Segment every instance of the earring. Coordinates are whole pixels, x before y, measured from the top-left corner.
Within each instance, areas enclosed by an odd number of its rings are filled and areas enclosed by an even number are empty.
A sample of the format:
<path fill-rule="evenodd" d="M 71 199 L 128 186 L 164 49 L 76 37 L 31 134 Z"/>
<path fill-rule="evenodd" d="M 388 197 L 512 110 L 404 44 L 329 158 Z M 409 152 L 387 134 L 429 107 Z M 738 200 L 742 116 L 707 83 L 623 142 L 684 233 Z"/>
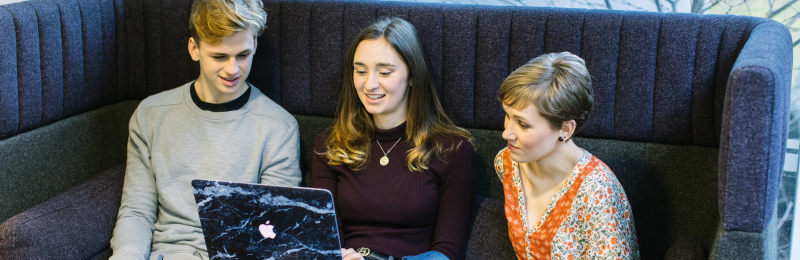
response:
<path fill-rule="evenodd" d="M 559 136 L 558 141 L 563 142 L 564 141 L 564 137 L 560 137 Z"/>

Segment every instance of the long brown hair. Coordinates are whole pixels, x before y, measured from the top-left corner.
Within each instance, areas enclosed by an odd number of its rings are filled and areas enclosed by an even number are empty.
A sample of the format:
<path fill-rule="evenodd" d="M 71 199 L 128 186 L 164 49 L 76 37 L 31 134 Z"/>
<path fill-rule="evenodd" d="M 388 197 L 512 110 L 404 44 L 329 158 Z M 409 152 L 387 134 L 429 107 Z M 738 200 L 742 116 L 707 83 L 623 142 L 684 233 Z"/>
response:
<path fill-rule="evenodd" d="M 435 89 L 435 85 L 415 27 L 402 18 L 382 18 L 360 32 L 350 46 L 344 66 L 344 79 L 336 112 L 334 125 L 326 142 L 326 155 L 331 165 L 346 165 L 353 171 L 360 169 L 368 160 L 370 142 L 375 136 L 375 127 L 371 116 L 361 102 L 355 89 L 353 77 L 355 50 L 363 40 L 385 38 L 399 54 L 408 67 L 409 75 L 409 82 L 413 82 L 413 86 L 409 86 L 407 92 L 409 96 L 405 137 L 415 147 L 407 152 L 406 163 L 410 171 L 421 171 L 426 170 L 431 155 L 436 154 L 438 158 L 455 149 L 459 149 L 461 142 L 455 143 L 453 137 L 463 137 L 472 143 L 472 136 L 465 130 L 456 126 L 444 112 Z M 450 141 L 448 146 L 443 142 L 445 138 Z"/>

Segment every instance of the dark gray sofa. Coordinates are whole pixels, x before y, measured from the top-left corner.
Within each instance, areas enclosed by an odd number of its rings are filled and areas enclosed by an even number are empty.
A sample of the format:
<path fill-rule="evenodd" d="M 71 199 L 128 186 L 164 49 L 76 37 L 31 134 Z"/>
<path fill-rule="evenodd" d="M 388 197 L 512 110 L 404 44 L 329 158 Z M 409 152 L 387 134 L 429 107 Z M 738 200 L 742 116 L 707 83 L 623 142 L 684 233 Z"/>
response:
<path fill-rule="evenodd" d="M 791 38 L 784 25 L 765 19 L 736 16 L 649 13 L 575 9 L 505 7 L 382 2 L 292 1 L 264 0 L 269 15 L 267 32 L 261 37 L 249 81 L 296 116 L 300 126 L 304 185 L 310 185 L 310 155 L 314 138 L 330 124 L 340 86 L 343 55 L 354 35 L 377 16 L 402 16 L 418 27 L 447 113 L 474 134 L 479 157 L 478 196 L 466 254 L 468 259 L 515 259 L 507 237 L 501 186 L 492 166 L 493 155 L 506 144 L 501 136 L 503 113 L 495 95 L 507 73 L 542 53 L 569 51 L 584 58 L 593 77 L 596 104 L 586 125 L 575 141 L 607 163 L 616 174 L 631 201 L 642 258 L 775 259 L 775 209 L 786 140 L 792 57 Z M 124 169 L 127 122 L 140 99 L 190 81 L 198 75 L 198 67 L 187 54 L 189 0 L 34 0 L 0 6 L 0 179 L 0 259 L 102 259 L 110 256 L 109 242 L 118 207 Z"/>

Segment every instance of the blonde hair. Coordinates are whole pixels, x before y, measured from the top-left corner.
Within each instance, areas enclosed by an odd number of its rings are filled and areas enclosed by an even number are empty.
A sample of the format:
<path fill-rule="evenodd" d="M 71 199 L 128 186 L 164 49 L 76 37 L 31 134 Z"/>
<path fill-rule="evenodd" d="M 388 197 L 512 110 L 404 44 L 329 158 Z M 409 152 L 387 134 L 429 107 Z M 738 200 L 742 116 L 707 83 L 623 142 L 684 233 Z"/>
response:
<path fill-rule="evenodd" d="M 521 111 L 531 105 L 535 105 L 541 116 L 545 118 L 554 129 L 560 129 L 564 121 L 575 120 L 576 124 L 575 133 L 581 128 L 587 119 L 594 102 L 590 75 L 583 60 L 577 56 L 567 52 L 545 54 L 533 59 L 510 74 L 502 83 L 498 97 L 501 103 Z"/>
<path fill-rule="evenodd" d="M 191 36 L 196 42 L 202 41 L 214 46 L 220 44 L 224 38 L 242 30 L 247 30 L 256 36 L 261 35 L 266 28 L 267 14 L 260 0 L 194 0 L 191 10 L 190 23 L 190 30 Z"/>
<path fill-rule="evenodd" d="M 344 78 L 333 126 L 326 142 L 325 154 L 331 165 L 347 165 L 350 170 L 357 171 L 368 161 L 370 143 L 376 134 L 372 118 L 361 102 L 355 89 L 353 78 L 353 62 L 356 49 L 362 40 L 383 38 L 388 41 L 401 57 L 408 67 L 409 73 L 409 82 L 413 82 L 413 86 L 409 86 L 407 91 L 408 99 L 407 123 L 404 138 L 415 147 L 407 152 L 406 161 L 407 167 L 412 171 L 426 171 L 430 157 L 435 154 L 440 158 L 446 153 L 460 148 L 461 142 L 456 143 L 453 137 L 462 137 L 471 143 L 473 138 L 467 131 L 455 125 L 444 112 L 436 93 L 434 80 L 427 64 L 420 40 L 414 26 L 401 18 L 382 18 L 360 32 L 351 45 L 344 64 Z M 445 139 L 450 141 L 445 144 Z"/>

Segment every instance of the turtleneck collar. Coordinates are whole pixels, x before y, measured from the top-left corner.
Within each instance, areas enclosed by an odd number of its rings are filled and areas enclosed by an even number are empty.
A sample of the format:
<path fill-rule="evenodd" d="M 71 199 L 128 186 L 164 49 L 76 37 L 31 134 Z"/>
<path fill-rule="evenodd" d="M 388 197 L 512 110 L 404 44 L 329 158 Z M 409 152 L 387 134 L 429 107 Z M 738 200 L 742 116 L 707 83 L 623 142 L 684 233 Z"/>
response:
<path fill-rule="evenodd" d="M 395 141 L 400 138 L 405 136 L 406 122 L 404 122 L 399 125 L 393 128 L 389 129 L 381 129 L 375 128 L 375 139 L 381 141 Z"/>

